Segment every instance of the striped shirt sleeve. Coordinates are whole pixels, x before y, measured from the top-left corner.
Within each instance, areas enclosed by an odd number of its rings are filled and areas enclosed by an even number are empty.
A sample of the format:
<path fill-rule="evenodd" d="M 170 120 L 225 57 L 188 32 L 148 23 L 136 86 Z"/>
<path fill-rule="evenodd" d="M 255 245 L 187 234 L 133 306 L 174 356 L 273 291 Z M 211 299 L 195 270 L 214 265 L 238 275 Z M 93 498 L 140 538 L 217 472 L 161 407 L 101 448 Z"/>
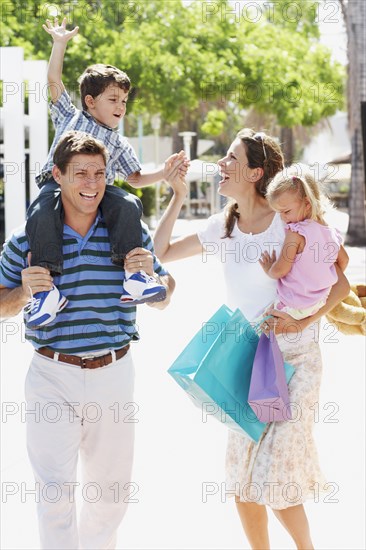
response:
<path fill-rule="evenodd" d="M 77 109 L 73 104 L 69 95 L 65 89 L 58 100 L 54 103 L 50 102 L 50 113 L 53 124 L 55 128 L 64 122 L 65 120 L 73 117 Z"/>
<path fill-rule="evenodd" d="M 155 253 L 152 239 L 146 224 L 142 223 L 143 232 L 142 230 L 143 244 L 143 248 L 147 249 L 153 254 L 154 264 L 153 263 L 154 272 L 160 276 L 168 275 L 169 273 L 164 267 L 156 256 Z"/>
<path fill-rule="evenodd" d="M 21 272 L 27 266 L 26 260 L 28 251 L 29 249 L 24 236 L 22 239 L 13 234 L 10 238 L 4 245 L 0 260 L 0 284 L 8 288 L 14 288 L 22 284 L 21 276 Z"/>
<path fill-rule="evenodd" d="M 140 163 L 132 146 L 128 142 L 125 138 L 121 139 L 120 153 L 117 158 L 114 164 L 115 172 L 122 175 L 125 179 L 126 178 L 133 173 L 141 171 L 141 167 Z"/>

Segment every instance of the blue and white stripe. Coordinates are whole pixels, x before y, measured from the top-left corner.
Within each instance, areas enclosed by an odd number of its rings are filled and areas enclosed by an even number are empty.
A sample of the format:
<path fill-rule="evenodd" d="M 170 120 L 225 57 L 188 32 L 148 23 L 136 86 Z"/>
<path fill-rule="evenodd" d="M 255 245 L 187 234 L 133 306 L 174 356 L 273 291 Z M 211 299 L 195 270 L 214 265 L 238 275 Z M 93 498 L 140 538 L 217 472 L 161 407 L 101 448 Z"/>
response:
<path fill-rule="evenodd" d="M 64 274 L 54 278 L 54 283 L 69 301 L 65 309 L 58 313 L 55 319 L 49 324 L 34 331 L 26 327 L 26 338 L 37 348 L 46 346 L 63 353 L 75 354 L 86 353 L 108 349 L 118 349 L 139 338 L 136 322 L 136 307 L 122 304 L 120 300 L 124 275 L 123 268 L 112 264 L 110 257 L 110 245 L 107 230 L 102 218 L 98 217 L 86 236 L 82 237 L 68 226 L 64 226 Z M 5 244 L 0 260 L 0 283 L 6 287 L 13 288 L 21 285 L 21 271 L 27 267 L 27 256 L 29 248 L 24 229 L 20 228 Z M 153 244 L 147 226 L 142 223 L 143 246 L 154 254 Z M 154 255 L 154 271 L 161 276 L 168 273 Z"/>

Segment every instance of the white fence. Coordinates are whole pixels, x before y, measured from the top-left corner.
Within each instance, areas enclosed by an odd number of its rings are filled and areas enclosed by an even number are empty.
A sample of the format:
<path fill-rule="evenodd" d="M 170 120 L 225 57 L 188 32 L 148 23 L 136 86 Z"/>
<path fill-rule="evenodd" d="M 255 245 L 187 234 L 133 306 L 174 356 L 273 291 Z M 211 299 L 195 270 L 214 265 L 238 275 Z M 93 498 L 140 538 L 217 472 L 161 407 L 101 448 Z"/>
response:
<path fill-rule="evenodd" d="M 35 177 L 45 161 L 48 153 L 47 80 L 47 62 L 42 60 L 38 61 L 24 61 L 24 53 L 22 48 L 16 47 L 1 47 L 0 52 L 0 78 L 3 82 L 3 95 L 1 113 L 1 124 L 3 131 L 3 144 L 2 148 L 4 168 L 5 212 L 5 234 L 8 235 L 11 230 L 24 222 L 26 213 L 26 179 L 28 171 L 30 182 L 30 201 L 38 195 L 38 189 L 35 183 Z M 25 114 L 25 103 L 26 92 L 28 97 L 28 114 Z M 26 152 L 29 152 L 29 166 L 26 167 Z M 25 148 L 26 135 L 30 146 Z"/>

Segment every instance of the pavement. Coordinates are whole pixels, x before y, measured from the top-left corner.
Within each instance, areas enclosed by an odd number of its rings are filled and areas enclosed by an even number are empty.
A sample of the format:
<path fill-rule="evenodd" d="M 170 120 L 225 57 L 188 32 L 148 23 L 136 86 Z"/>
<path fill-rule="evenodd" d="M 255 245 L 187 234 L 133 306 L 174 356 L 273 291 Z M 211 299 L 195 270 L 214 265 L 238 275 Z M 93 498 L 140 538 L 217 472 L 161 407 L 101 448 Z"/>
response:
<path fill-rule="evenodd" d="M 131 501 L 128 512 L 119 530 L 117 548 L 128 550 L 235 550 L 249 547 L 242 530 L 233 501 L 225 492 L 224 464 L 227 433 L 226 427 L 212 418 L 204 419 L 182 390 L 165 372 L 199 327 L 222 303 L 222 274 L 216 262 L 196 257 L 172 263 L 168 267 L 178 283 L 171 305 L 163 313 L 140 305 L 137 318 L 142 341 L 132 347 L 136 366 L 136 448 Z M 365 454 L 365 339 L 361 337 L 347 337 L 334 331 L 329 325 L 323 324 L 320 340 L 324 366 L 320 402 L 314 405 L 315 433 L 321 466 L 329 484 L 330 493 L 325 496 L 314 487 L 315 501 L 306 505 L 315 546 L 319 550 L 364 550 L 365 484 L 364 468 Z M 24 380 L 32 352 L 30 344 L 25 343 L 21 320 L 20 316 L 1 324 L 1 386 L 3 409 L 12 413 L 2 417 L 1 433 L 2 521 L 1 547 L 7 550 L 39 548 L 34 495 L 26 492 L 35 487 L 25 448 L 25 427 L 22 412 L 24 405 Z M 365 248 L 349 248 L 350 263 L 346 273 L 352 283 L 365 281 Z M 295 545 L 270 512 L 269 525 L 273 549 L 291 549 Z M 194 232 L 203 224 L 203 220 L 177 220 L 175 236 Z M 335 212 L 331 221 L 345 233 L 347 226 L 347 214 Z"/>

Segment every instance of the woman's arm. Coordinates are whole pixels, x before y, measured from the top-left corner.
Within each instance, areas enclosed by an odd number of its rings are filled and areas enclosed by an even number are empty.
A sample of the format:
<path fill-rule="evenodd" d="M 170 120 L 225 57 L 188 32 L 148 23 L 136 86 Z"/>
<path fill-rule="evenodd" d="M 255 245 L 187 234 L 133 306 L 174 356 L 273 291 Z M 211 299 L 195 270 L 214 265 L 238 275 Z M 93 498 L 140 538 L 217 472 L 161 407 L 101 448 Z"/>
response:
<path fill-rule="evenodd" d="M 174 225 L 177 219 L 185 199 L 187 192 L 187 188 L 183 178 L 178 176 L 175 180 L 170 182 L 173 192 L 173 196 L 167 208 L 159 222 L 154 235 L 154 246 L 157 257 L 164 263 L 192 256 L 201 253 L 204 249 L 196 233 L 177 240 L 172 243 L 170 241 Z"/>
<path fill-rule="evenodd" d="M 347 279 L 336 263 L 335 265 L 338 277 L 338 280 L 336 284 L 332 286 L 331 290 L 325 305 L 321 308 L 313 315 L 304 319 L 297 321 L 287 314 L 277 310 L 272 310 L 268 311 L 268 314 L 274 316 L 273 320 L 268 320 L 267 322 L 271 327 L 275 326 L 275 333 L 301 332 L 318 320 L 332 309 L 348 295 L 350 290 L 350 285 Z"/>

